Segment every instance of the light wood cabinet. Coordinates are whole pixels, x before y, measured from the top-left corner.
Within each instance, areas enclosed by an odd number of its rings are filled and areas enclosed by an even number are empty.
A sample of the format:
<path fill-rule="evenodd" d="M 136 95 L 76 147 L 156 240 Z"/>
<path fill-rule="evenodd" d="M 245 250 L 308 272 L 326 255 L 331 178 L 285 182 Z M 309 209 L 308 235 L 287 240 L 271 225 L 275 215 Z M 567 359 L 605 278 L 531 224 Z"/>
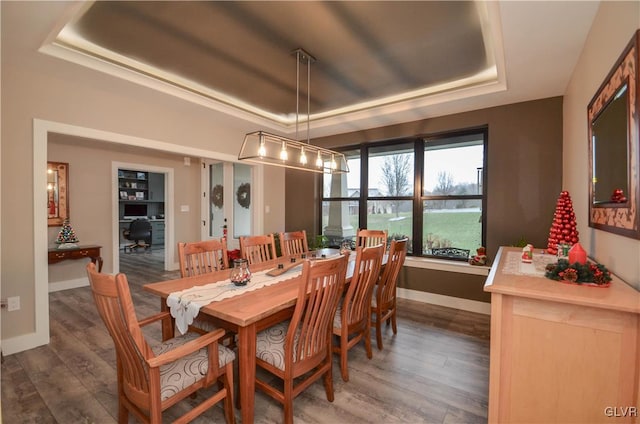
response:
<path fill-rule="evenodd" d="M 640 423 L 640 292 L 615 277 L 610 287 L 604 288 L 564 284 L 545 278 L 543 273 L 518 272 L 520 249 L 502 247 L 499 252 L 485 285 L 485 290 L 491 292 L 491 342 L 490 365 L 489 423 L 598 423 L 603 422 Z"/>

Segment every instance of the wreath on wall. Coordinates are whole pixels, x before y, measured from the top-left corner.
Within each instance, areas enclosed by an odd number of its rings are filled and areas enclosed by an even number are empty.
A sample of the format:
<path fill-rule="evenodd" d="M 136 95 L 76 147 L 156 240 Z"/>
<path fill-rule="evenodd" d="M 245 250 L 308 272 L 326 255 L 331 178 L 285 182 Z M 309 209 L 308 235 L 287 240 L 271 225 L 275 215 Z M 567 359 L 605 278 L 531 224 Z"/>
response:
<path fill-rule="evenodd" d="M 244 208 L 248 209 L 250 205 L 250 183 L 242 183 L 238 188 L 236 194 L 237 200 L 240 205 Z"/>
<path fill-rule="evenodd" d="M 213 187 L 211 195 L 213 205 L 220 209 L 223 207 L 223 186 L 219 184 Z"/>

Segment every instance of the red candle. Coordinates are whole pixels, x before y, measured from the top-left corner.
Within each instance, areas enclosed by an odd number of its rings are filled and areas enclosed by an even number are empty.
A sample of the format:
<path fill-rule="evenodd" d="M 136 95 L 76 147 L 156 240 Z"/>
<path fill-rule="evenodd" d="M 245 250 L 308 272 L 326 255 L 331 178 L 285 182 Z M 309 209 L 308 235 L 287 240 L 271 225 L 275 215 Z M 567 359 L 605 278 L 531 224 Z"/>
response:
<path fill-rule="evenodd" d="M 587 257 L 586 252 L 579 243 L 575 243 L 569 251 L 569 263 L 571 264 L 577 262 L 584 265 L 587 261 Z"/>

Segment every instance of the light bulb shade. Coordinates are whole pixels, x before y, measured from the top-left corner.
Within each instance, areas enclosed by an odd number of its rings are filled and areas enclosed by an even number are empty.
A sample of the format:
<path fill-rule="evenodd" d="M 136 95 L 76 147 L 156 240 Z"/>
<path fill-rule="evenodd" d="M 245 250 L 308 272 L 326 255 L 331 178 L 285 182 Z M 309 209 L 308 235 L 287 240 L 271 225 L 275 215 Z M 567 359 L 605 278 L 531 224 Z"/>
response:
<path fill-rule="evenodd" d="M 266 148 L 264 142 L 265 141 L 261 138 L 259 141 L 259 145 L 258 154 L 259 156 L 264 157 L 266 154 Z"/>
<path fill-rule="evenodd" d="M 301 149 L 300 157 L 299 160 L 302 165 L 306 165 L 307 163 L 307 157 L 303 146 Z"/>
<path fill-rule="evenodd" d="M 321 173 L 341 174 L 349 172 L 347 162 L 343 153 L 338 152 L 323 148 L 314 145 L 261 131 L 246 134 L 238 156 L 239 160 L 288 168 Z M 309 156 L 319 158 L 311 163 L 305 159 Z M 283 152 L 287 154 L 285 159 L 281 156 Z M 320 167 L 315 163 L 321 163 Z"/>
<path fill-rule="evenodd" d="M 282 161 L 287 161 L 288 159 L 288 154 L 286 144 L 287 143 L 283 141 L 282 144 L 280 154 L 279 156 Z"/>

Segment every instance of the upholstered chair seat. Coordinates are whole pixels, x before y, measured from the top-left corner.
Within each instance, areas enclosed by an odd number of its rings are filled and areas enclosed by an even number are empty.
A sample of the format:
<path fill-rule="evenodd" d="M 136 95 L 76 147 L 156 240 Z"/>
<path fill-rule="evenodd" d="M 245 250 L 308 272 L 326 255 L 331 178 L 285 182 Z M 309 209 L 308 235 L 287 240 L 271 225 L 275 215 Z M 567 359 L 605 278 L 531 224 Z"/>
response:
<path fill-rule="evenodd" d="M 291 321 L 284 321 L 258 333 L 256 339 L 256 357 L 283 371 L 285 367 L 284 350 L 285 338 Z M 295 334 L 293 343 L 294 356 L 297 351 L 297 347 L 300 333 L 298 329 Z"/>
<path fill-rule="evenodd" d="M 206 376 L 208 369 L 208 359 L 207 348 L 203 348 L 199 350 L 179 359 L 174 362 L 164 365 L 160 367 L 160 384 L 161 400 L 165 400 L 198 381 Z M 156 356 L 172 350 L 200 337 L 200 334 L 188 333 L 184 335 L 167 340 L 151 347 L 151 349 Z M 226 347 L 218 344 L 218 360 L 220 368 L 224 368 L 227 363 L 232 363 L 235 359 L 235 353 Z"/>

